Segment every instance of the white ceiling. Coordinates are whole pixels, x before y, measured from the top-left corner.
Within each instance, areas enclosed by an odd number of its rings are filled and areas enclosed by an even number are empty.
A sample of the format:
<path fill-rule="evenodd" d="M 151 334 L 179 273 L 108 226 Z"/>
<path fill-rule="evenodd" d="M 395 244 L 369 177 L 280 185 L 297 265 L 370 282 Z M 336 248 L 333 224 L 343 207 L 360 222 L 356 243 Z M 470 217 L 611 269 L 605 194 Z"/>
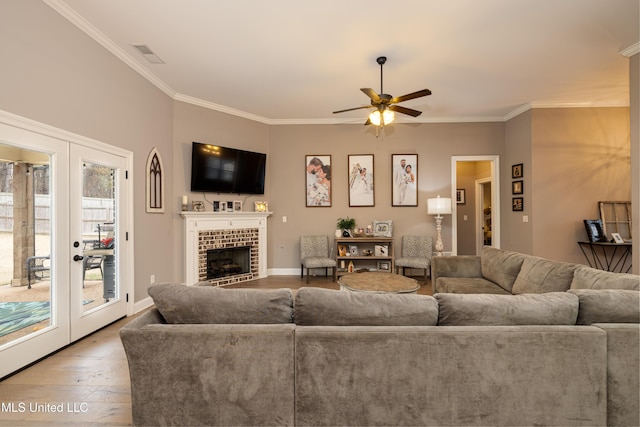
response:
<path fill-rule="evenodd" d="M 308 123 L 365 123 L 366 109 L 334 116 L 333 111 L 368 104 L 368 99 L 359 89 L 368 87 L 380 92 L 380 70 L 375 58 L 383 55 L 389 57 L 384 69 L 384 92 L 396 96 L 426 88 L 434 92 L 431 96 L 404 102 L 404 106 L 424 111 L 418 119 L 404 116 L 408 122 L 484 121 L 503 120 L 532 106 L 624 106 L 629 104 L 628 59 L 624 54 L 639 52 L 640 0 L 395 0 L 325 0 L 319 1 L 283 0 L 44 0 L 173 98 L 271 124 Z M 150 64 L 132 45 L 145 44 L 166 63 Z"/>

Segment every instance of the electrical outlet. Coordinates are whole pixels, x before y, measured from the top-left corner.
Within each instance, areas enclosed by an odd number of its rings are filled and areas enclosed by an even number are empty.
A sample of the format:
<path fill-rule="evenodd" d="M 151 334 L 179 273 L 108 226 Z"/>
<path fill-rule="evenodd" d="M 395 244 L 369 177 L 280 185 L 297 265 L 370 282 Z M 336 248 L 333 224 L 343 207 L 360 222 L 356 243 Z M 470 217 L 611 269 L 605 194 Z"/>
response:
<path fill-rule="evenodd" d="M 287 222 L 287 216 L 283 216 L 282 218 L 282 222 L 285 223 Z"/>

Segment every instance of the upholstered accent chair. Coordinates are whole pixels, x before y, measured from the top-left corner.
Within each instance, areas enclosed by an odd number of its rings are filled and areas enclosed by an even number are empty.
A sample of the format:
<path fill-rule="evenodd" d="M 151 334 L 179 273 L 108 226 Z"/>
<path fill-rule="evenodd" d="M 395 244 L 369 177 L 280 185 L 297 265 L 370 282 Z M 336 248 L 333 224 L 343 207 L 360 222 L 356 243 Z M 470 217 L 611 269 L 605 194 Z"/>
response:
<path fill-rule="evenodd" d="M 328 269 L 332 268 L 332 274 L 335 274 L 336 263 L 335 259 L 330 258 L 329 249 L 329 238 L 326 236 L 301 236 L 300 240 L 301 256 L 301 280 L 303 277 L 305 267 L 307 271 L 306 283 L 309 283 L 309 269 L 318 268 L 325 268 L 325 274 L 328 274 Z"/>
<path fill-rule="evenodd" d="M 430 236 L 408 236 L 404 235 L 402 239 L 401 256 L 395 260 L 396 273 L 404 275 L 404 268 L 420 269 L 424 269 L 424 282 L 430 274 L 431 261 L 433 250 L 433 238 Z"/>

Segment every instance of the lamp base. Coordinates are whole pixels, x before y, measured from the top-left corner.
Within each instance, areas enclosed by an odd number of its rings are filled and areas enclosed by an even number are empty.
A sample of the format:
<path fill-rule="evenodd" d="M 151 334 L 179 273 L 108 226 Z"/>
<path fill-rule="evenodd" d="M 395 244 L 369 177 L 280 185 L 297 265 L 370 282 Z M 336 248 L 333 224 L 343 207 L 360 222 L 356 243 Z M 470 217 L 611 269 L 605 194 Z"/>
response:
<path fill-rule="evenodd" d="M 442 256 L 442 253 L 444 249 L 444 245 L 442 239 L 441 233 L 442 227 L 442 221 L 443 217 L 439 215 L 435 216 L 436 224 L 437 236 L 436 241 L 434 247 L 437 256 Z"/>

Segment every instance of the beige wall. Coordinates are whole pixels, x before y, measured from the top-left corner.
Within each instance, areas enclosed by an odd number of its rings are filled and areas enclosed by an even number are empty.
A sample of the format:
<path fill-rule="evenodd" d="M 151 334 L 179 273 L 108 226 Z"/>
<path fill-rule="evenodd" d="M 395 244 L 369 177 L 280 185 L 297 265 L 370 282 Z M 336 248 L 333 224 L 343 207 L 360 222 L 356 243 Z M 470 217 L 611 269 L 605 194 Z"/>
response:
<path fill-rule="evenodd" d="M 535 219 L 532 215 L 532 170 L 531 166 L 532 122 L 532 110 L 529 110 L 505 122 L 505 154 L 501 164 L 501 226 L 502 248 L 529 254 L 533 254 L 533 223 Z M 524 212 L 513 212 L 512 207 L 512 166 L 517 164 L 523 164 L 523 184 Z M 528 217 L 528 222 L 523 222 L 524 216 Z"/>
<path fill-rule="evenodd" d="M 640 274 L 640 52 L 630 57 L 630 127 L 631 149 L 632 177 L 632 221 L 634 225 L 632 237 L 633 243 L 633 257 L 632 261 L 633 269 L 633 273 Z"/>
<path fill-rule="evenodd" d="M 148 153 L 154 146 L 158 147 L 167 173 L 166 196 L 173 194 L 172 169 L 172 102 L 168 97 L 43 2 L 37 1 L 4 1 L 0 13 L 0 51 L 3 55 L 0 70 L 0 109 L 21 116 L 112 145 L 132 151 L 134 155 L 134 178 L 135 301 L 145 298 L 151 274 L 155 274 L 157 281 L 174 279 L 172 264 L 174 249 L 170 236 L 164 230 L 171 230 L 173 212 L 170 207 L 165 214 L 145 214 L 145 179 L 144 170 Z"/>
<path fill-rule="evenodd" d="M 394 235 L 398 243 L 403 234 L 430 235 L 435 237 L 435 220 L 426 213 L 426 200 L 439 194 L 443 197 L 451 197 L 451 157 L 459 155 L 502 155 L 504 132 L 504 123 L 457 123 L 453 124 L 400 124 L 387 129 L 388 133 L 376 139 L 372 129 L 359 125 L 292 125 L 271 127 L 271 147 L 269 166 L 273 172 L 270 181 L 271 186 L 270 207 L 275 213 L 269 225 L 271 231 L 269 267 L 276 270 L 299 268 L 299 236 L 306 234 L 324 234 L 333 236 L 337 218 L 347 216 L 355 218 L 359 226 L 365 226 L 375 220 L 392 219 Z M 305 154 L 332 154 L 332 206 L 325 208 L 305 208 L 304 164 Z M 347 158 L 348 154 L 373 154 L 375 162 L 375 207 L 349 207 L 347 187 Z M 418 207 L 391 207 L 391 201 L 391 154 L 418 154 Z M 451 251 L 451 217 L 447 216 L 443 222 L 443 239 L 446 251 Z M 282 223 L 282 216 L 287 216 L 288 222 Z"/>

